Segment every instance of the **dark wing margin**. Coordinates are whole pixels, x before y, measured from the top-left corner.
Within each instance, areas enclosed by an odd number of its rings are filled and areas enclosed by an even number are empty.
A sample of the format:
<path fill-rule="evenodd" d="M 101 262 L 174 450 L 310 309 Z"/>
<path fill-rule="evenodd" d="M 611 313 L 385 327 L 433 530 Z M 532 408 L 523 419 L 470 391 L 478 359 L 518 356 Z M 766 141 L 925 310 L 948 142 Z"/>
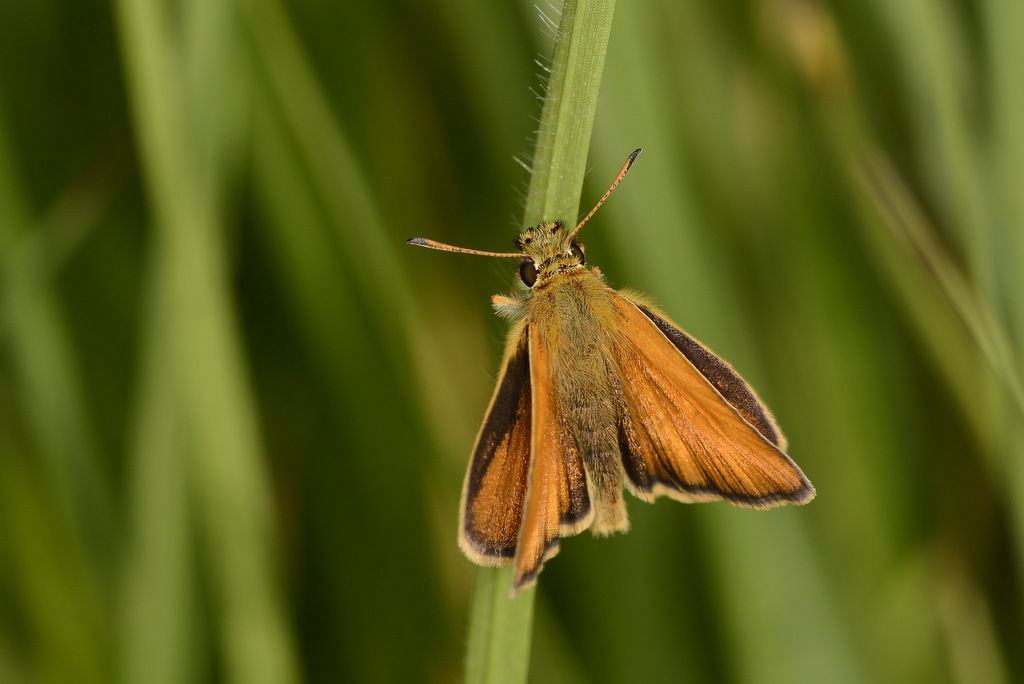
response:
<path fill-rule="evenodd" d="M 736 410 L 770 442 L 783 451 L 786 447 L 786 441 L 766 406 L 759 399 L 750 387 L 730 365 L 694 339 L 644 305 L 636 303 L 637 307 L 653 322 L 672 343 Z"/>
<path fill-rule="evenodd" d="M 480 565 L 510 565 L 515 555 L 526 495 L 531 443 L 531 390 L 528 333 L 524 325 L 519 325 L 510 332 L 510 342 L 491 402 L 476 442 L 465 479 L 460 509 L 459 544 L 470 559 Z"/>

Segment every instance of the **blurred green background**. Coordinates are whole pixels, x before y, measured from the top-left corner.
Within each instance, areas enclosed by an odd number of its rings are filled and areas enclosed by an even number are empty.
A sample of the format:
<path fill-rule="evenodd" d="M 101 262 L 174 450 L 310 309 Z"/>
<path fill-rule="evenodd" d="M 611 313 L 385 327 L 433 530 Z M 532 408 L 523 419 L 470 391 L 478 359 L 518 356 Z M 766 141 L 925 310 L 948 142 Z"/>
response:
<path fill-rule="evenodd" d="M 281 1 L 14 0 L 0 4 L 0 682 L 457 682 L 474 570 L 455 544 L 456 511 L 465 464 L 492 387 L 507 325 L 492 314 L 487 297 L 510 288 L 514 267 L 499 261 L 416 250 L 402 243 L 414 234 L 479 249 L 506 250 L 517 231 L 536 121 L 558 8 L 526 2 L 395 0 L 380 3 Z M 635 146 L 646 152 L 581 237 L 611 283 L 649 293 L 675 321 L 737 366 L 772 408 L 819 495 L 809 506 L 768 511 L 630 501 L 633 532 L 601 541 L 585 534 L 566 542 L 539 582 L 531 671 L 536 682 L 1006 682 L 1024 679 L 1022 568 L 1024 541 L 1024 403 L 1020 359 L 1024 325 L 1024 5 L 1018 1 L 630 0 L 617 6 L 582 206 L 589 209 Z"/>

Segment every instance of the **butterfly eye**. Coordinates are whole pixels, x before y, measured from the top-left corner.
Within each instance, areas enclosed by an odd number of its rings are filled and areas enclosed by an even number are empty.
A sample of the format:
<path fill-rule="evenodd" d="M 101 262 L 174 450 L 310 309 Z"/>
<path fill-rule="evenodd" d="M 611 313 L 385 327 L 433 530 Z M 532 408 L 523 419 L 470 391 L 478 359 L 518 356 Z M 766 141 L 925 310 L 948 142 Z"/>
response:
<path fill-rule="evenodd" d="M 579 243 L 573 242 L 570 250 L 570 254 L 577 259 L 581 265 L 586 263 L 584 251 Z"/>
<path fill-rule="evenodd" d="M 522 280 L 526 285 L 527 287 L 531 287 L 535 284 L 537 277 L 537 270 L 535 262 L 532 260 L 527 260 L 521 264 L 519 273 Z"/>

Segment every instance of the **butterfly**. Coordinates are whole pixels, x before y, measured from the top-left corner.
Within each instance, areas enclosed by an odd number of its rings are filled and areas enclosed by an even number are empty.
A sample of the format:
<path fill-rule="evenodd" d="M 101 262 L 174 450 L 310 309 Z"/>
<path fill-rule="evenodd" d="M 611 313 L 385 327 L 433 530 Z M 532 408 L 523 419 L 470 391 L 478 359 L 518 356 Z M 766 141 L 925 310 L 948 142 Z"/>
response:
<path fill-rule="evenodd" d="M 769 410 L 739 374 L 727 363 L 681 329 L 640 294 L 611 288 L 597 268 L 587 268 L 584 248 L 575 236 L 620 183 L 641 150 L 634 150 L 603 197 L 573 230 L 562 221 L 546 221 L 524 231 L 516 241 L 520 252 L 498 253 L 457 247 L 418 237 L 407 243 L 445 251 L 520 259 L 521 292 L 511 297 L 496 295 L 491 299 L 498 314 L 513 322 L 495 390 L 473 449 L 462 492 L 458 538 L 460 547 L 473 562 L 487 566 L 514 566 L 513 593 L 533 584 L 546 561 L 559 551 L 560 539 L 590 528 L 599 536 L 629 529 L 623 489 L 648 502 L 662 495 L 684 502 L 724 501 L 752 509 L 807 503 L 816 495 L 812 484 L 785 452 L 786 441 Z"/>

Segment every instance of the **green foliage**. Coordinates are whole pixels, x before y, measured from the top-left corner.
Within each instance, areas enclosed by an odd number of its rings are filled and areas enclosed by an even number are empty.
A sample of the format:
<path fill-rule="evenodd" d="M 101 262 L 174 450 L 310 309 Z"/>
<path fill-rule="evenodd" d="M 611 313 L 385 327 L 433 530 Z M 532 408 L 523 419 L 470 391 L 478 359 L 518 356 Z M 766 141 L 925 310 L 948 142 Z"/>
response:
<path fill-rule="evenodd" d="M 0 20 L 0 550 L 0 682 L 451 681 L 461 678 L 474 569 L 455 545 L 456 510 L 465 462 L 494 380 L 505 330 L 486 300 L 512 283 L 508 264 L 410 249 L 403 240 L 416 234 L 479 249 L 504 250 L 539 200 L 525 190 L 532 158 L 544 87 L 535 75 L 551 62 L 558 11 L 525 3 L 451 1 L 352 3 L 86 1 L 7 4 Z M 1017 0 L 972 3 L 640 0 L 616 7 L 580 206 L 591 207 L 630 150 L 645 147 L 629 177 L 580 235 L 611 283 L 647 292 L 679 323 L 742 371 L 772 408 L 819 496 L 810 506 L 767 511 L 631 501 L 629 535 L 568 539 L 539 579 L 531 665 L 531 681 L 1000 682 L 1024 679 L 1024 389 L 1024 193 L 1023 5 Z M 580 186 L 556 164 L 545 184 Z"/>

